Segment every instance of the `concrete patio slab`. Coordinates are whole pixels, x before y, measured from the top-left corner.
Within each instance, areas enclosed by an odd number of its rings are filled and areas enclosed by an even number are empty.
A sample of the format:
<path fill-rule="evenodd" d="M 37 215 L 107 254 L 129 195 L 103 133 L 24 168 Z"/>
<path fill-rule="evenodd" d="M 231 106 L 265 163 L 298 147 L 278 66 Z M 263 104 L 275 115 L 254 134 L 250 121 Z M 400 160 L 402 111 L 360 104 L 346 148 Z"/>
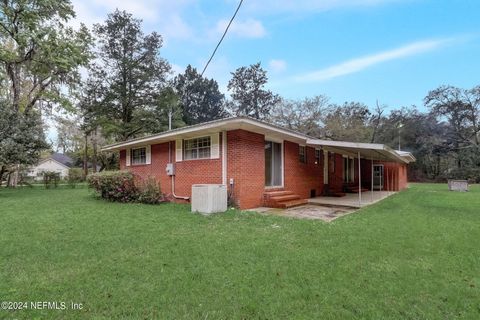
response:
<path fill-rule="evenodd" d="M 348 193 L 343 197 L 330 197 L 322 196 L 308 199 L 309 204 L 313 204 L 325 206 L 339 206 L 353 208 L 359 208 L 373 204 L 382 200 L 398 192 L 378 191 L 367 191 L 362 193 L 361 202 L 359 202 L 359 195 L 355 193 Z"/>

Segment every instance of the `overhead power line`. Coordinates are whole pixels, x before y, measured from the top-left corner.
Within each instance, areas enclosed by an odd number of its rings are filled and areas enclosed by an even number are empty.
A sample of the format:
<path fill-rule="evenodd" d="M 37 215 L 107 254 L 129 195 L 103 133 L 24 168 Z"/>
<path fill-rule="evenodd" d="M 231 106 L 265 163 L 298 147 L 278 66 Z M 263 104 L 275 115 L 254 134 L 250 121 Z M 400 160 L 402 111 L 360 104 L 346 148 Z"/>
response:
<path fill-rule="evenodd" d="M 235 11 L 226 28 L 221 38 L 217 44 L 212 54 L 206 64 L 201 74 L 202 77 L 209 64 L 213 58 L 217 50 L 222 42 L 228 31 L 240 8 L 243 2 L 243 0 L 240 0 L 240 1 Z"/>

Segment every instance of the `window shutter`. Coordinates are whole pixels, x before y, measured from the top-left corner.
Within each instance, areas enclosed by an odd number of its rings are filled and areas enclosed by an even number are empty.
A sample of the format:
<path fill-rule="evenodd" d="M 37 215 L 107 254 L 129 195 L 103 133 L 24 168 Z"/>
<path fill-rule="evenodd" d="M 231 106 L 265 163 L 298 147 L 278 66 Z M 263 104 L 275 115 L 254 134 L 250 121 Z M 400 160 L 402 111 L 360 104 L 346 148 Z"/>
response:
<path fill-rule="evenodd" d="M 210 136 L 211 147 L 210 154 L 211 159 L 218 159 L 219 157 L 219 133 L 216 133 Z"/>
<path fill-rule="evenodd" d="M 181 162 L 183 158 L 182 145 L 182 139 L 177 139 L 176 142 L 176 162 Z"/>
<path fill-rule="evenodd" d="M 151 145 L 147 145 L 145 149 L 146 149 L 145 154 L 146 152 L 146 164 L 151 164 Z"/>
<path fill-rule="evenodd" d="M 126 149 L 126 166 L 130 166 L 131 164 L 131 149 Z"/>

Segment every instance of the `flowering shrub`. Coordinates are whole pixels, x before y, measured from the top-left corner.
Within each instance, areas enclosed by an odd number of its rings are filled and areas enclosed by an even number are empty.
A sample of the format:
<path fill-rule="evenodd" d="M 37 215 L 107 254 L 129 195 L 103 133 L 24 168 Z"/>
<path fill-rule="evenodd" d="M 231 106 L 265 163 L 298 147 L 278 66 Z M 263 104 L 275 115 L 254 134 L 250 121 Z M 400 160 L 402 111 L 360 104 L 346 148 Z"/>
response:
<path fill-rule="evenodd" d="M 92 174 L 87 177 L 87 181 L 90 187 L 92 187 L 102 198 L 110 201 L 125 202 L 135 202 L 138 198 L 138 191 L 135 185 L 134 176 L 131 172 L 125 171 L 107 171 L 103 172 Z"/>
<path fill-rule="evenodd" d="M 130 171 L 104 171 L 106 172 L 97 173 L 89 175 L 87 179 L 89 186 L 93 188 L 102 198 L 110 201 L 123 202 L 138 202 L 150 204 L 157 204 L 163 202 L 164 198 L 161 192 L 159 185 L 154 178 L 149 178 L 145 181 L 139 180 Z"/>
<path fill-rule="evenodd" d="M 153 178 L 149 177 L 146 181 L 142 181 L 139 185 L 138 190 L 138 202 L 149 204 L 157 204 L 165 201 L 160 189 L 159 183 Z"/>

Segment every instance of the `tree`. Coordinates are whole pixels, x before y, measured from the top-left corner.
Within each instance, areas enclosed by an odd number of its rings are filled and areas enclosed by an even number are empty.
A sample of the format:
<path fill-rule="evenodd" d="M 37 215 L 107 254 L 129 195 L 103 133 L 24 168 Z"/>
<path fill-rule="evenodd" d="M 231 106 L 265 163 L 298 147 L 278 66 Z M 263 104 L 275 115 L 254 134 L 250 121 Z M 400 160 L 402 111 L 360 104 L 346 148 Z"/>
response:
<path fill-rule="evenodd" d="M 474 88 L 469 90 L 462 89 L 450 86 L 443 86 L 429 92 L 425 100 L 425 105 L 431 109 L 432 113 L 438 117 L 444 117 L 450 124 L 454 130 L 454 134 L 459 148 L 463 146 L 473 145 L 478 148 L 480 145 L 480 85 Z"/>
<path fill-rule="evenodd" d="M 57 138 L 57 150 L 63 154 L 70 153 L 74 152 L 79 149 L 82 142 L 81 139 L 81 132 L 78 124 L 80 121 L 78 117 L 71 118 L 61 117 L 60 116 L 55 118 L 56 122 Z"/>
<path fill-rule="evenodd" d="M 24 0 L 22 1 L 1 1 L 0 6 L 0 40 L 2 44 L 0 51 L 0 61 L 5 80 L 9 88 L 6 96 L 14 110 L 28 113 L 36 106 L 37 102 L 57 103 L 63 106 L 68 106 L 68 100 L 65 96 L 65 92 L 77 83 L 79 77 L 78 68 L 86 65 L 89 59 L 89 47 L 91 39 L 87 29 L 82 25 L 77 32 L 64 24 L 74 16 L 72 4 L 67 0 L 46 0 L 42 1 Z"/>
<path fill-rule="evenodd" d="M 45 141 L 41 118 L 38 112 L 32 110 L 25 113 L 16 112 L 9 102 L 0 99 L 0 133 L 0 185 L 5 172 L 10 172 L 10 186 L 16 186 L 19 165 L 30 165 L 34 164 L 38 161 L 41 151 L 49 147 Z"/>
<path fill-rule="evenodd" d="M 366 105 L 355 102 L 347 102 L 342 105 L 331 105 L 326 111 L 324 118 L 324 123 L 323 134 L 326 139 L 361 142 L 367 142 L 371 140 L 372 131 L 369 122 L 371 113 Z"/>
<path fill-rule="evenodd" d="M 177 76 L 174 80 L 174 86 L 179 97 L 183 111 L 183 119 L 186 124 L 190 125 L 209 121 L 226 117 L 228 114 L 225 110 L 225 96 L 219 91 L 218 84 L 215 80 L 202 77 L 192 65 L 188 65 L 184 73 Z"/>
<path fill-rule="evenodd" d="M 325 112 L 326 112 L 328 104 L 328 98 L 324 96 L 317 96 L 312 98 L 306 98 L 302 100 L 283 100 L 273 108 L 271 117 L 268 119 L 272 122 L 283 127 L 298 131 L 311 136 L 318 137 L 322 136 L 322 130 Z"/>
<path fill-rule="evenodd" d="M 108 16 L 104 24 L 95 24 L 94 29 L 95 33 L 98 38 L 99 48 L 97 52 L 98 58 L 90 67 L 90 72 L 92 76 L 92 85 L 95 89 L 95 98 L 97 117 L 108 120 L 108 125 L 104 126 L 104 134 L 112 136 L 117 140 L 126 140 L 147 133 L 144 123 L 155 111 L 162 93 L 166 86 L 166 77 L 171 67 L 164 59 L 160 58 L 160 49 L 162 45 L 162 39 L 160 35 L 154 32 L 145 36 L 141 29 L 141 20 L 135 19 L 127 12 L 117 10 Z"/>
<path fill-rule="evenodd" d="M 145 130 L 152 133 L 165 131 L 169 130 L 169 117 L 171 117 L 171 128 L 173 129 L 185 126 L 185 122 L 183 120 L 184 111 L 182 109 L 179 98 L 172 87 L 167 87 L 160 93 L 155 109 L 146 111 L 143 117 L 144 121 Z"/>
<path fill-rule="evenodd" d="M 279 103 L 281 100 L 280 96 L 271 92 L 270 90 L 266 90 L 264 86 L 268 83 L 267 71 L 262 68 L 260 62 L 246 67 L 241 67 L 232 73 L 232 78 L 229 82 L 227 87 L 231 92 L 233 113 L 237 115 L 244 115 L 259 119 L 264 119 L 268 118 L 272 107 Z"/>
<path fill-rule="evenodd" d="M 424 101 L 426 106 L 430 108 L 431 112 L 437 119 L 448 123 L 446 134 L 445 148 L 448 148 L 451 154 L 455 156 L 456 169 L 450 172 L 450 177 L 463 178 L 475 178 L 480 180 L 480 86 L 470 89 L 463 89 L 450 86 L 442 86 L 434 90 L 430 91 Z"/>

